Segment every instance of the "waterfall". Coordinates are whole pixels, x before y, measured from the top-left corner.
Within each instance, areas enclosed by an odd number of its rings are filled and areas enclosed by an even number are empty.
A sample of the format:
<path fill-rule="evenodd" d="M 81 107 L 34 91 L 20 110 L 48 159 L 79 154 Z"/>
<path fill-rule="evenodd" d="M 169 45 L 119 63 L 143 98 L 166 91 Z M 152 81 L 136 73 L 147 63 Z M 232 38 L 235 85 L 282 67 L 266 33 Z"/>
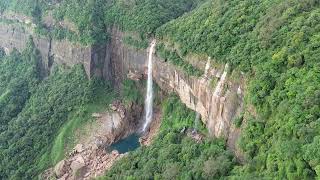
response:
<path fill-rule="evenodd" d="M 150 46 L 148 60 L 148 69 L 147 88 L 147 92 L 145 100 L 145 122 L 143 126 L 143 132 L 147 129 L 152 120 L 153 114 L 153 82 L 152 78 L 153 64 L 152 59 L 153 61 L 153 55 L 156 42 L 157 41 L 153 40 Z"/>
<path fill-rule="evenodd" d="M 215 114 L 216 118 L 222 118 L 221 115 L 222 112 L 218 112 L 222 110 L 222 104 L 220 101 L 224 88 L 225 82 L 227 77 L 229 65 L 227 63 L 225 66 L 222 74 L 219 81 L 218 82 L 214 91 L 212 101 L 211 103 L 216 105 L 215 110 L 216 111 Z M 221 130 L 224 126 L 224 121 L 220 120 L 216 120 L 219 124 L 214 125 L 212 119 L 209 119 L 208 124 L 209 133 L 212 135 L 213 133 L 217 133 L 215 131 L 219 131 L 219 129 Z M 218 130 L 217 128 L 218 126 Z M 214 131 L 212 131 L 213 129 Z M 221 116 L 218 116 L 219 115 Z"/>
<path fill-rule="evenodd" d="M 215 96 L 213 97 L 220 97 L 223 90 L 224 86 L 228 71 L 228 67 L 229 67 L 227 63 L 224 68 L 224 71 L 218 82 L 218 84 L 217 84 L 213 95 Z"/>
<path fill-rule="evenodd" d="M 199 127 L 200 113 L 196 112 L 196 115 L 194 125 L 194 130 L 197 131 Z"/>

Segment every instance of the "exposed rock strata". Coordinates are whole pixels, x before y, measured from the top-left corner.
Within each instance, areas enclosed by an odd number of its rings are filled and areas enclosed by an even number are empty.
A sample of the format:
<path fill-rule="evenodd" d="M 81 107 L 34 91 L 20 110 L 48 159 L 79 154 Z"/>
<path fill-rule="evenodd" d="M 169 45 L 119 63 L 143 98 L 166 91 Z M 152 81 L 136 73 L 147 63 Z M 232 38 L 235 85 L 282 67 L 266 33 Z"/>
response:
<path fill-rule="evenodd" d="M 232 121 L 237 115 L 241 111 L 243 99 L 243 90 L 242 83 L 236 83 L 228 79 L 228 73 L 224 79 L 222 75 L 225 69 L 221 68 L 218 69 L 211 67 L 209 62 L 205 66 L 205 74 L 201 78 L 189 76 L 178 68 L 164 61 L 160 58 L 156 58 L 154 62 L 154 79 L 163 90 L 176 92 L 184 103 L 190 108 L 200 113 L 204 123 L 206 123 L 212 135 L 219 137 L 223 136 L 228 137 L 232 130 Z M 65 41 L 57 41 L 39 37 L 34 38 L 35 44 L 39 49 L 43 58 L 43 65 L 44 69 L 49 69 L 49 58 L 53 57 L 53 64 L 62 64 L 67 66 L 71 66 L 75 64 L 83 64 L 89 76 L 97 75 L 104 78 L 108 81 L 112 81 L 118 84 L 128 76 L 135 79 L 141 79 L 140 75 L 145 73 L 147 68 L 147 51 L 142 51 L 126 46 L 122 41 L 124 34 L 116 28 L 110 29 L 112 36 L 110 42 L 106 45 L 98 45 L 90 47 L 85 47 Z M 0 46 L 5 47 L 8 52 L 14 48 L 22 50 L 27 39 L 32 33 L 24 29 L 9 25 L 0 25 L 0 37 L 2 40 Z M 212 87 L 212 81 L 217 81 L 220 87 Z M 133 77 L 130 72 L 138 75 L 137 77 Z M 237 77 L 241 80 L 237 82 L 241 82 L 242 77 Z M 204 67 L 203 60 L 202 65 L 198 67 Z"/>
<path fill-rule="evenodd" d="M 190 108 L 200 113 L 203 121 L 207 126 L 212 135 L 219 137 L 225 137 L 227 138 L 234 128 L 232 128 L 233 125 L 232 120 L 241 112 L 243 102 L 242 81 L 243 77 L 238 77 L 239 79 L 236 83 L 228 79 L 228 67 L 217 69 L 211 66 L 209 61 L 206 63 L 205 74 L 200 78 L 187 75 L 184 71 L 165 61 L 158 57 L 155 57 L 154 64 L 154 69 L 153 73 L 154 79 L 161 88 L 162 89 L 168 92 L 172 91 L 177 93 L 182 101 L 184 103 Z M 111 58 L 113 62 L 113 69 L 117 69 L 115 76 L 117 82 L 119 82 L 126 77 L 129 72 L 138 72 L 145 73 L 147 68 L 147 51 L 140 51 L 126 46 L 122 41 L 123 33 L 117 29 L 112 29 L 111 50 Z M 217 81 L 217 87 L 212 87 L 211 81 Z"/>
<path fill-rule="evenodd" d="M 190 108 L 201 114 L 202 120 L 206 123 L 210 133 L 215 136 L 220 137 L 228 137 L 232 123 L 233 118 L 241 111 L 243 95 L 235 93 L 241 84 L 234 84 L 230 81 L 228 81 L 222 76 L 224 70 L 210 69 L 210 74 L 206 74 L 201 78 L 197 78 L 188 76 L 180 70 L 158 59 L 155 66 L 155 78 L 159 85 L 164 89 L 174 91 L 179 95 L 181 100 Z M 209 82 L 213 79 L 218 82 L 217 87 L 211 87 Z"/>
<path fill-rule="evenodd" d="M 4 48 L 7 54 L 14 49 L 21 51 L 26 48 L 26 43 L 31 35 L 36 46 L 39 50 L 41 54 L 42 60 L 42 68 L 41 68 L 43 76 L 48 75 L 52 66 L 57 64 L 62 65 L 68 67 L 72 66 L 76 64 L 83 64 L 86 72 L 89 77 L 95 75 L 103 78 L 109 81 L 113 80 L 112 79 L 112 74 L 110 54 L 108 51 L 108 45 L 104 45 L 84 46 L 64 40 L 60 41 L 37 35 L 33 33 L 33 28 L 17 23 L 19 24 L 0 24 L 0 47 Z"/>

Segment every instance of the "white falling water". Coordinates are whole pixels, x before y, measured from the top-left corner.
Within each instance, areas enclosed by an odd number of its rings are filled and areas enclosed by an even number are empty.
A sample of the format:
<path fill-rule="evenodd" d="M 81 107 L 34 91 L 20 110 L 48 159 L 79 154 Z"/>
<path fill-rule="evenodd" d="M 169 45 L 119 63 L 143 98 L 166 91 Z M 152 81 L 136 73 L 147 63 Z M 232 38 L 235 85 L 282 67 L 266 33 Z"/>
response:
<path fill-rule="evenodd" d="M 221 77 L 220 78 L 220 79 L 217 85 L 216 86 L 215 90 L 213 95 L 216 97 L 219 97 L 221 94 L 223 90 L 226 78 L 228 71 L 228 64 L 226 64 L 224 68 L 224 71 Z"/>
<path fill-rule="evenodd" d="M 197 131 L 199 127 L 200 113 L 196 112 L 195 122 L 194 125 L 194 129 Z"/>
<path fill-rule="evenodd" d="M 152 59 L 153 61 L 153 55 L 156 42 L 157 41 L 153 40 L 150 46 L 148 60 L 148 71 L 147 88 L 147 92 L 145 102 L 145 122 L 143 126 L 143 133 L 147 129 L 152 120 L 153 114 L 153 82 L 152 78 L 153 64 Z"/>
<path fill-rule="evenodd" d="M 206 64 L 204 76 L 207 77 L 208 77 L 208 75 L 210 67 L 211 57 L 208 57 L 207 63 Z"/>
<path fill-rule="evenodd" d="M 223 91 L 226 79 L 228 73 L 228 69 L 229 67 L 227 63 L 224 68 L 224 70 L 222 76 L 221 76 L 219 81 L 216 86 L 215 90 L 213 94 L 213 98 L 212 103 L 218 105 L 222 106 L 221 105 L 221 103 L 219 103 L 219 101 Z M 208 121 L 209 133 L 211 134 L 213 133 L 211 128 L 215 125 L 211 124 L 214 122 L 211 120 Z M 217 125 L 216 126 L 218 130 L 223 128 L 224 127 L 224 123 L 221 119 L 221 121 L 217 121 L 221 123 Z M 221 107 L 218 108 L 218 107 L 215 109 L 221 109 Z"/>

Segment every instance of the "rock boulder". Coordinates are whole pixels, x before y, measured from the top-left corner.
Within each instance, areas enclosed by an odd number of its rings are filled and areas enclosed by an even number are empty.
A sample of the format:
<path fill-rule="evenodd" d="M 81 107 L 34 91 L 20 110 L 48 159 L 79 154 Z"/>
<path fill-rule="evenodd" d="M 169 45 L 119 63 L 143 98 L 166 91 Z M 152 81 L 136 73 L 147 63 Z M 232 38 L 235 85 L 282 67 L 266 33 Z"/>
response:
<path fill-rule="evenodd" d="M 66 165 L 66 161 L 64 160 L 63 160 L 59 162 L 54 168 L 55 175 L 59 178 L 63 176 L 67 171 Z"/>
<path fill-rule="evenodd" d="M 85 166 L 85 162 L 82 156 L 80 155 L 79 155 L 75 157 L 75 160 L 71 162 L 71 166 L 70 166 L 73 172 L 74 173 L 75 173 L 79 170 Z"/>

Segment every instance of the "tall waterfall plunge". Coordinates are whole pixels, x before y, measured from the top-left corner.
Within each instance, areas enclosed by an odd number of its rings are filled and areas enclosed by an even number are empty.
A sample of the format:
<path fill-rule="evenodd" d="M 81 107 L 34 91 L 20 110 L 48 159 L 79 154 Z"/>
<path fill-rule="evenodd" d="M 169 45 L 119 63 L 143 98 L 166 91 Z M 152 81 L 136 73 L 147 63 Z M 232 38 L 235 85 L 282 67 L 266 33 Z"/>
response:
<path fill-rule="evenodd" d="M 144 123 L 142 131 L 144 132 L 148 127 L 152 120 L 153 116 L 153 82 L 152 78 L 153 64 L 153 55 L 156 42 L 157 41 L 153 40 L 150 46 L 148 60 L 148 71 L 147 88 L 147 92 L 145 102 L 145 123 Z"/>

